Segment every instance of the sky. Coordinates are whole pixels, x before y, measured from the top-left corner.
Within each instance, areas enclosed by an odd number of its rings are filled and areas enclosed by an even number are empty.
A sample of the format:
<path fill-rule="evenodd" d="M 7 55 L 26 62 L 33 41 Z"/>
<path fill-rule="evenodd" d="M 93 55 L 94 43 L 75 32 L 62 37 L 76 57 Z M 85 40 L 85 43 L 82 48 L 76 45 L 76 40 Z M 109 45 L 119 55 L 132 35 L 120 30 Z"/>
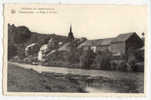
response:
<path fill-rule="evenodd" d="M 103 38 L 114 37 L 120 34 L 131 32 L 136 32 L 140 37 L 142 32 L 147 33 L 147 7 L 144 5 L 135 5 L 131 6 L 125 5 L 46 5 L 48 4 L 40 5 L 36 4 L 28 5 L 30 4 L 15 5 L 11 4 L 6 6 L 5 7 L 4 15 L 6 16 L 5 21 L 6 23 L 15 24 L 16 26 L 20 26 L 24 25 L 28 27 L 31 31 L 40 33 L 45 34 L 50 34 L 54 33 L 60 35 L 66 35 L 67 37 L 69 30 L 71 24 L 72 26 L 72 30 L 74 34 L 75 37 L 85 37 L 89 39 L 98 39 Z M 50 13 L 38 13 L 36 12 L 41 10 L 43 12 L 47 11 Z M 15 10 L 15 13 L 12 13 L 12 9 Z"/>

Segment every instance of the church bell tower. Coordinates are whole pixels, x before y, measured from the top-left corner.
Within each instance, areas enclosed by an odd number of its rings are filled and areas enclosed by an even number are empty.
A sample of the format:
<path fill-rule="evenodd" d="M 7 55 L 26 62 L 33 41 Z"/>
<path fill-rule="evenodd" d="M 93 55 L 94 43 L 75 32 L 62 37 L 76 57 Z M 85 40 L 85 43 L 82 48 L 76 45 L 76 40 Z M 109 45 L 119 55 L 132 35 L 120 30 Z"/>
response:
<path fill-rule="evenodd" d="M 74 36 L 72 30 L 72 25 L 70 25 L 70 30 L 68 34 L 68 39 L 69 41 L 73 41 L 74 40 Z"/>

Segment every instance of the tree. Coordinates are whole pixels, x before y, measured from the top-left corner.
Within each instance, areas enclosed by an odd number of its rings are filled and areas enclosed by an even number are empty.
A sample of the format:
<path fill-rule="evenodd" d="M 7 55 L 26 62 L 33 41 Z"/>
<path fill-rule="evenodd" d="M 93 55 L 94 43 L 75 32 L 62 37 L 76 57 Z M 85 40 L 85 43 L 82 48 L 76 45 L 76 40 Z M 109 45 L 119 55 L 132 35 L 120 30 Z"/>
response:
<path fill-rule="evenodd" d="M 17 54 L 17 48 L 12 44 L 8 44 L 8 60 Z"/>
<path fill-rule="evenodd" d="M 26 42 L 28 39 L 29 41 L 30 35 L 31 37 L 31 32 L 30 31 L 27 27 L 23 26 L 19 26 L 21 27 L 17 27 L 15 30 L 14 42 L 17 44 L 20 44 Z"/>
<path fill-rule="evenodd" d="M 54 39 L 56 38 L 51 38 L 48 42 L 48 48 L 50 51 L 58 48 L 58 42 Z"/>
<path fill-rule="evenodd" d="M 111 69 L 110 66 L 110 62 L 111 58 L 110 60 L 111 56 L 111 54 L 107 49 L 106 51 L 102 51 L 101 53 L 101 51 L 97 52 L 97 57 L 96 55 L 95 61 L 97 68 L 104 69 Z"/>
<path fill-rule="evenodd" d="M 93 62 L 95 57 L 95 55 L 91 49 L 90 48 L 89 46 L 88 49 L 89 50 L 83 51 L 83 53 L 80 57 L 80 66 L 83 68 L 89 69 Z"/>
<path fill-rule="evenodd" d="M 67 58 L 70 64 L 77 64 L 81 61 L 80 60 L 81 51 L 76 48 L 72 48 L 70 52 L 69 52 L 67 56 L 69 56 Z"/>
<path fill-rule="evenodd" d="M 17 56 L 22 59 L 25 57 L 25 46 L 22 44 L 16 46 L 17 48 Z"/>

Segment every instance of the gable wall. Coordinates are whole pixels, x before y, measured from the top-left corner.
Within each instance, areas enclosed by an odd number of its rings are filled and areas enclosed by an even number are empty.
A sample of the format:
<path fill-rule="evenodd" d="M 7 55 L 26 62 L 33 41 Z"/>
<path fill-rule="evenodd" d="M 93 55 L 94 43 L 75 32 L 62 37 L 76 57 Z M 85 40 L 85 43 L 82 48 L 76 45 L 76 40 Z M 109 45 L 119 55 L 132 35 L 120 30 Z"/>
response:
<path fill-rule="evenodd" d="M 143 45 L 143 41 L 136 35 L 131 36 L 127 41 L 126 39 L 126 44 L 127 48 L 137 49 L 142 47 Z"/>
<path fill-rule="evenodd" d="M 125 42 L 115 42 L 117 43 L 112 43 L 110 46 L 110 48 L 111 52 L 116 53 L 120 53 L 124 54 L 125 52 L 126 47 L 125 49 L 126 45 L 125 47 Z"/>
<path fill-rule="evenodd" d="M 106 45 L 102 46 L 96 46 L 96 52 L 103 51 L 107 51 L 105 50 L 109 49 L 110 45 Z"/>

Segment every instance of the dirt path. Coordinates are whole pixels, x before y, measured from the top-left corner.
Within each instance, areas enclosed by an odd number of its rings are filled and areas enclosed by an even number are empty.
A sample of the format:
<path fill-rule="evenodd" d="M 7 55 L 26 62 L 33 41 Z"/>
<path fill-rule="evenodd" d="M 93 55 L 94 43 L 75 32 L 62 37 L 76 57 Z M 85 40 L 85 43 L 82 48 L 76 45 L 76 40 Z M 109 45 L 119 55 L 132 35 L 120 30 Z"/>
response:
<path fill-rule="evenodd" d="M 57 67 L 53 67 L 52 65 L 52 67 L 37 65 L 21 64 L 20 63 L 8 62 L 10 63 L 26 69 L 32 69 L 40 73 L 43 72 L 49 72 L 58 73 L 67 74 L 82 75 L 88 75 L 93 77 L 98 76 L 106 77 L 109 78 L 117 80 L 121 79 L 125 79 L 136 80 L 143 81 L 144 79 L 144 73 L 140 72 L 135 73 L 133 72 L 124 72 L 112 71 L 96 70 L 89 70 L 81 69 L 69 68 Z"/>

